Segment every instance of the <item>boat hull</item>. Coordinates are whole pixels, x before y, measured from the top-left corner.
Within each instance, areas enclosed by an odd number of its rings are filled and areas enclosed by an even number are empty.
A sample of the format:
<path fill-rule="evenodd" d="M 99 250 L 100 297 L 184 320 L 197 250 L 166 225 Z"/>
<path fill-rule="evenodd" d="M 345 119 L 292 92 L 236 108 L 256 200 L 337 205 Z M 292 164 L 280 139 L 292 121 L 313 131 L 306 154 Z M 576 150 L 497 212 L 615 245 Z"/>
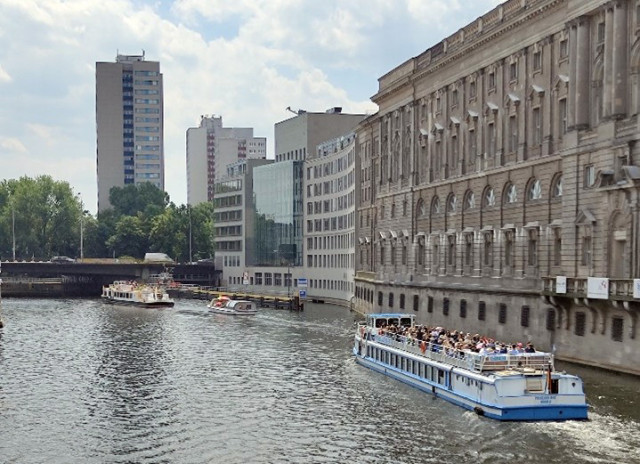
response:
<path fill-rule="evenodd" d="M 172 301 L 162 301 L 142 302 L 138 302 L 129 300 L 121 299 L 107 298 L 103 298 L 107 303 L 114 304 L 130 306 L 143 307 L 173 307 L 175 303 Z"/>
<path fill-rule="evenodd" d="M 423 379 L 359 354 L 358 350 L 354 348 L 353 353 L 357 363 L 414 387 L 422 391 L 443 399 L 451 403 L 475 412 L 479 415 L 502 421 L 549 421 L 582 420 L 587 420 L 587 405 L 583 404 L 518 405 L 510 406 L 502 406 L 480 402 L 451 390 L 440 384 Z"/>
<path fill-rule="evenodd" d="M 213 313 L 217 314 L 221 314 L 237 316 L 252 316 L 257 314 L 257 311 L 234 311 L 224 310 L 224 308 L 210 307 L 209 306 L 209 310 Z"/>

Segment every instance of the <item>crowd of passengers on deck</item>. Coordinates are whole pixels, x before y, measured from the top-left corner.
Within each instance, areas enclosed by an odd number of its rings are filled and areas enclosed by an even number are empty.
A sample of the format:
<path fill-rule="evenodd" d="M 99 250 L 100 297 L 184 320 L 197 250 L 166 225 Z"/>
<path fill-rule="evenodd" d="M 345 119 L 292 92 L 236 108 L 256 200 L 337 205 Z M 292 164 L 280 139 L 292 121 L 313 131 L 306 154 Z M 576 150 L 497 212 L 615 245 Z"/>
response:
<path fill-rule="evenodd" d="M 384 324 L 377 329 L 377 335 L 382 335 L 390 337 L 396 340 L 419 346 L 424 353 L 427 349 L 437 352 L 444 352 L 452 355 L 467 352 L 476 353 L 482 355 L 492 355 L 497 354 L 518 355 L 536 352 L 531 340 L 525 344 L 518 342 L 509 344 L 487 337 L 456 330 L 450 331 L 440 327 L 431 327 L 420 325 L 408 327 Z"/>

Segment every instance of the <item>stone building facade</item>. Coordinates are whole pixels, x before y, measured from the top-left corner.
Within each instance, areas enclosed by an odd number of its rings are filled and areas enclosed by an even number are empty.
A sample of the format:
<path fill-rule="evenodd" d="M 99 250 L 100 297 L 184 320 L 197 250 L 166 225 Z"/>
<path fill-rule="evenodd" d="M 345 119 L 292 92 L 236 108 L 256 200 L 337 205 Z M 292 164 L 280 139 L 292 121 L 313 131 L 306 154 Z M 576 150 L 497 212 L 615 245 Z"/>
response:
<path fill-rule="evenodd" d="M 539 349 L 556 350 L 556 357 L 640 375 L 640 348 L 637 331 L 640 295 L 634 296 L 634 279 L 640 279 L 640 69 L 640 2 L 635 0 L 509 0 L 429 49 L 380 77 L 378 92 L 372 98 L 380 110 L 363 121 L 357 131 L 357 146 L 356 289 L 355 308 L 359 311 L 416 311 L 420 322 L 487 334 L 507 342 L 532 339 Z M 605 286 L 604 295 L 591 288 L 595 284 Z"/>

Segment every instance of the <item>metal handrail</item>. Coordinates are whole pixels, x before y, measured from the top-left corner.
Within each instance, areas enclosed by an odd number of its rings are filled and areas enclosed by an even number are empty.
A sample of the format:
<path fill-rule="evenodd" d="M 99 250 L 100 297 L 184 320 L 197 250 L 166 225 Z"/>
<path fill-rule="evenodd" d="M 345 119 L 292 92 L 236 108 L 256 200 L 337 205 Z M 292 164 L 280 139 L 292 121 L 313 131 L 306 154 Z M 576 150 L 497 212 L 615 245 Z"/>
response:
<path fill-rule="evenodd" d="M 400 335 L 379 334 L 364 324 L 358 324 L 358 333 L 365 334 L 365 339 L 389 346 L 415 355 L 424 357 L 431 360 L 480 373 L 488 371 L 509 370 L 520 370 L 525 369 L 542 370 L 553 369 L 553 355 L 545 352 L 521 353 L 516 355 L 506 354 L 481 354 L 453 348 L 445 348 L 441 345 L 423 342 Z"/>

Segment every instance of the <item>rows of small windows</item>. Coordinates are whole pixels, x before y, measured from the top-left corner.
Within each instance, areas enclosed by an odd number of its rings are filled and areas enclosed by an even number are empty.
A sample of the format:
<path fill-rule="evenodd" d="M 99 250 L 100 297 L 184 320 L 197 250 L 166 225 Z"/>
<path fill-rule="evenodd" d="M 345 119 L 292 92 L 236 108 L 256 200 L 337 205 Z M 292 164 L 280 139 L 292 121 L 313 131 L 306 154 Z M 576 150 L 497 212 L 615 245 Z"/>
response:
<path fill-rule="evenodd" d="M 135 156 L 136 160 L 158 160 L 160 159 L 160 155 L 156 154 L 142 154 L 136 153 Z"/>
<path fill-rule="evenodd" d="M 231 180 L 220 182 L 215 184 L 215 193 L 225 193 L 229 192 L 238 191 L 242 189 L 242 179 L 235 180 Z"/>
<path fill-rule="evenodd" d="M 216 240 L 214 243 L 214 247 L 216 251 L 242 251 L 242 240 L 231 241 L 227 240 L 228 241 L 220 241 Z"/>
<path fill-rule="evenodd" d="M 331 254 L 319 255 L 307 254 L 307 268 L 331 268 L 352 269 L 354 264 L 354 255 L 352 254 Z"/>
<path fill-rule="evenodd" d="M 303 147 L 299 149 L 291 150 L 285 153 L 281 153 L 276 156 L 276 161 L 295 160 L 299 161 L 303 161 L 306 157 L 306 148 Z"/>
<path fill-rule="evenodd" d="M 354 221 L 353 223 L 354 213 L 352 212 L 342 216 L 328 218 L 311 220 L 307 220 L 307 233 L 318 232 L 324 232 L 348 229 L 354 227 Z"/>
<path fill-rule="evenodd" d="M 134 73 L 137 76 L 147 76 L 152 77 L 159 76 L 159 72 L 155 71 L 139 70 L 134 71 Z"/>
<path fill-rule="evenodd" d="M 161 103 L 159 99 L 149 99 L 137 98 L 133 101 L 137 104 L 147 104 L 152 105 Z"/>
<path fill-rule="evenodd" d="M 134 92 L 135 95 L 157 95 L 159 94 L 159 90 L 155 89 L 136 89 Z"/>
<path fill-rule="evenodd" d="M 341 211 L 353 207 L 355 202 L 355 192 L 352 191 L 347 194 L 335 198 L 331 198 L 324 200 L 307 202 L 307 215 L 319 214 L 323 214 Z"/>
<path fill-rule="evenodd" d="M 229 226 L 215 227 L 215 237 L 236 236 L 242 236 L 242 225 L 232 225 L 234 226 Z"/>
<path fill-rule="evenodd" d="M 232 211 L 214 212 L 214 222 L 221 222 L 238 221 L 242 220 L 242 210 L 234 210 Z"/>
<path fill-rule="evenodd" d="M 230 255 L 225 255 L 223 258 L 224 267 L 240 267 L 241 263 L 241 261 L 240 256 Z"/>
<path fill-rule="evenodd" d="M 435 384 L 443 385 L 447 385 L 447 377 L 450 376 L 452 381 L 452 374 L 448 373 L 443 369 L 400 355 L 382 348 L 377 348 L 367 345 L 367 349 L 366 356 L 374 359 L 379 362 L 383 363 L 395 368 L 417 376 Z M 482 382 L 466 378 L 467 385 L 472 385 L 482 390 Z M 461 376 L 457 374 L 457 379 L 460 380 Z M 462 379 L 463 383 L 465 378 L 463 375 Z"/>
<path fill-rule="evenodd" d="M 355 180 L 355 176 L 353 170 L 345 175 L 336 178 L 321 182 L 309 183 L 307 185 L 307 197 L 317 197 L 323 195 L 330 195 L 347 190 L 354 186 Z"/>
<path fill-rule="evenodd" d="M 155 170 L 160 169 L 160 164 L 158 163 L 136 163 L 135 165 L 136 169 L 142 169 Z"/>
<path fill-rule="evenodd" d="M 156 80 L 149 79 L 147 80 L 135 80 L 134 83 L 135 85 L 152 86 L 158 86 L 159 82 L 160 81 Z"/>
<path fill-rule="evenodd" d="M 351 169 L 354 164 L 355 158 L 355 150 L 350 150 L 346 155 L 333 160 L 307 167 L 307 180 L 318 179 L 340 173 Z"/>
<path fill-rule="evenodd" d="M 135 176 L 136 179 L 156 179 L 160 178 L 160 174 L 158 173 L 136 173 Z"/>
<path fill-rule="evenodd" d="M 231 196 L 216 197 L 214 200 L 214 208 L 232 207 L 237 206 L 242 206 L 242 195 L 229 195 Z"/>
<path fill-rule="evenodd" d="M 416 206 L 416 212 L 417 216 L 437 215 L 442 213 L 453 214 L 460 210 L 467 211 L 476 209 L 478 205 L 475 193 L 470 189 L 464 194 L 461 205 L 455 193 L 449 194 L 446 198 L 444 207 L 438 195 L 431 198 L 429 210 L 423 198 L 419 199 Z M 518 189 L 516 184 L 509 182 L 503 187 L 501 203 L 497 200 L 497 196 L 494 188 L 490 186 L 485 187 L 482 193 L 481 208 L 485 210 L 492 208 L 500 204 L 507 206 L 520 204 Z M 525 187 L 525 202 L 535 202 L 544 199 L 542 183 L 539 179 L 531 178 Z M 560 199 L 563 193 L 562 180 L 562 174 L 557 174 L 552 179 L 551 184 L 550 195 L 552 199 Z M 392 204 L 392 214 L 394 209 Z"/>
<path fill-rule="evenodd" d="M 347 234 L 333 234 L 329 236 L 321 236 L 307 237 L 307 250 L 325 250 L 346 249 L 354 246 L 354 232 Z"/>
<path fill-rule="evenodd" d="M 624 341 L 624 330 L 625 320 L 622 316 L 612 315 L 610 319 L 610 336 L 612 340 L 619 342 Z M 587 314 L 583 311 L 575 311 L 573 315 L 573 333 L 578 336 L 585 336 L 587 329 Z M 506 303 L 498 303 L 496 308 L 497 312 L 497 322 L 501 325 L 507 324 L 509 315 L 513 316 Z M 556 309 L 548 308 L 545 317 L 545 326 L 547 331 L 555 331 L 558 326 Z M 520 326 L 526 328 L 531 326 L 531 308 L 527 305 L 522 305 L 518 314 Z M 385 300 L 384 292 L 378 291 L 377 296 L 377 304 L 380 309 L 386 304 L 390 309 L 394 309 L 395 297 L 393 292 L 388 293 Z M 356 285 L 355 297 L 373 304 L 373 290 Z M 485 301 L 478 301 L 476 316 L 478 321 L 487 321 L 487 305 Z M 469 316 L 468 309 L 468 303 L 466 299 L 460 299 L 458 316 L 461 319 L 465 319 Z M 451 300 L 445 296 L 442 300 L 442 316 L 449 316 L 451 309 Z M 434 298 L 428 295 L 426 305 L 427 313 L 434 313 L 435 309 Z M 420 295 L 413 295 L 412 302 L 412 310 L 417 312 L 420 308 Z M 399 296 L 398 308 L 402 310 L 407 309 L 405 296 L 402 292 Z"/>
<path fill-rule="evenodd" d="M 505 275 L 513 275 L 516 257 L 516 229 L 509 227 L 501 231 L 487 230 L 432 235 L 429 237 L 430 247 L 426 242 L 425 237 L 419 236 L 415 252 L 415 264 L 417 270 L 422 271 L 430 258 L 431 274 L 469 274 L 475 272 L 476 254 L 478 247 L 482 267 L 479 271 L 492 273 L 496 252 L 502 257 L 501 272 Z M 384 239 L 374 245 L 374 252 L 378 258 L 381 266 L 389 264 L 394 267 L 399 264 L 407 265 L 409 245 L 404 239 L 400 241 Z M 532 272 L 535 276 L 539 263 L 539 255 L 541 235 L 539 227 L 533 226 L 525 229 L 525 233 L 521 241 L 525 253 L 523 261 L 526 273 Z M 551 254 L 551 262 L 553 266 L 560 266 L 562 257 L 562 228 L 552 227 L 552 231 L 547 238 Z M 582 266 L 591 266 L 592 244 L 590 232 L 586 227 L 581 233 Z M 363 241 L 360 250 L 360 263 L 371 266 L 374 260 L 369 251 L 369 242 Z M 497 232 L 502 234 L 501 249 L 496 251 Z M 457 256 L 462 251 L 461 261 Z"/>

